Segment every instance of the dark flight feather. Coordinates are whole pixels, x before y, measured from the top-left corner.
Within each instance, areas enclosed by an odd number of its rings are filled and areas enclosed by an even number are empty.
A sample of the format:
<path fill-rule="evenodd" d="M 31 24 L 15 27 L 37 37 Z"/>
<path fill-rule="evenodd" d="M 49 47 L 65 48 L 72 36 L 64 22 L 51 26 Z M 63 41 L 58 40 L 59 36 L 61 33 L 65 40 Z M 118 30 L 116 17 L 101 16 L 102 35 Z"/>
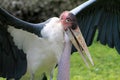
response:
<path fill-rule="evenodd" d="M 120 23 L 119 25 L 120 21 L 120 0 L 96 0 L 96 1 L 86 7 L 76 14 L 76 15 L 78 22 L 79 25 L 82 33 L 88 46 L 90 46 L 92 43 L 93 42 L 96 31 L 98 30 L 97 38 L 98 39 L 96 40 L 101 42 L 101 44 L 106 45 L 106 43 L 109 47 L 114 48 L 114 46 L 117 50 L 119 54 L 120 52 L 120 39 L 119 41 L 120 37 L 119 35 L 120 29 Z"/>

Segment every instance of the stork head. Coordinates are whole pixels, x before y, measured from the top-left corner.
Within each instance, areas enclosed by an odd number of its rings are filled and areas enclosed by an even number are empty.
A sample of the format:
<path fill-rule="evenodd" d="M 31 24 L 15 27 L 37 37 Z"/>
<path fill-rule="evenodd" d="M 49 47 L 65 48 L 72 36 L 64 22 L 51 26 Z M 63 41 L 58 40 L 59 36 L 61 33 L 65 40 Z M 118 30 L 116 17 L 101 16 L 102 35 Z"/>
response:
<path fill-rule="evenodd" d="M 64 29 L 68 36 L 74 46 L 75 48 L 76 46 L 76 48 L 82 57 L 87 66 L 89 66 L 87 60 L 89 60 L 93 66 L 94 64 L 91 57 L 88 49 L 84 39 L 81 32 L 77 23 L 77 20 L 74 14 L 73 14 L 68 11 L 64 11 L 60 16 L 60 21 L 62 24 L 64 28 Z M 88 59 L 85 58 L 88 57 Z M 85 55 L 86 53 L 86 57 Z"/>
<path fill-rule="evenodd" d="M 64 27 L 65 32 L 68 28 L 75 29 L 77 28 L 77 22 L 76 18 L 73 14 L 68 11 L 64 11 L 60 16 L 60 20 Z"/>

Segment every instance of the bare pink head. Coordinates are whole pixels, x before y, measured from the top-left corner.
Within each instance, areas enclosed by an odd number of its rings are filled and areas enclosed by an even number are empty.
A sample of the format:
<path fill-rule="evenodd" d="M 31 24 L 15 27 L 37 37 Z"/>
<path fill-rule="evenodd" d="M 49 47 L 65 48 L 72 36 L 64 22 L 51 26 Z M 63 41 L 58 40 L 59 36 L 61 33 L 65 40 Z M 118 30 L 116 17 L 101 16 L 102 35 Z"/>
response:
<path fill-rule="evenodd" d="M 64 27 L 64 30 L 67 30 L 69 28 L 76 29 L 77 27 L 77 21 L 75 15 L 74 15 L 68 11 L 64 11 L 60 16 L 60 20 Z"/>

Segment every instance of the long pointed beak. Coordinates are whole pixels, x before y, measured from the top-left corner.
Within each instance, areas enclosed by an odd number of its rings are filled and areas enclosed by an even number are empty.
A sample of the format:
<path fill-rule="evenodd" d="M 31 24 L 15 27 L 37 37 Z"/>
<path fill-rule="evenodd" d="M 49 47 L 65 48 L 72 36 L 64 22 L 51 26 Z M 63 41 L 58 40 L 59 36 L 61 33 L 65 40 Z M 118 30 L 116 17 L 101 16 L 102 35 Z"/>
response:
<path fill-rule="evenodd" d="M 86 44 L 81 32 L 78 26 L 77 27 L 75 30 L 73 30 L 70 28 L 65 32 L 68 34 L 69 38 L 74 46 L 78 51 L 85 63 L 89 68 L 89 63 L 88 62 L 90 62 L 93 66 L 94 64 L 89 51 Z M 88 61 L 88 60 L 89 60 L 90 61 Z"/>

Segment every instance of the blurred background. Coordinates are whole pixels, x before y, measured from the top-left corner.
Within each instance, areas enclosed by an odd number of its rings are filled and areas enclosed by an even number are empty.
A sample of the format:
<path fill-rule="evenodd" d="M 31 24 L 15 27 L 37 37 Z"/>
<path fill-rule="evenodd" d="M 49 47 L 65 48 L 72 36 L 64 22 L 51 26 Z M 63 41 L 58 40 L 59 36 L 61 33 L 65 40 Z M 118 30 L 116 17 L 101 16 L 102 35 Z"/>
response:
<path fill-rule="evenodd" d="M 79 5 L 85 1 L 87 0 L 0 0 L 0 6 L 4 8 L 8 11 L 12 13 L 14 15 L 24 20 L 31 22 L 40 22 L 46 20 L 51 17 L 55 16 L 59 16 L 60 13 L 65 10 L 70 10 L 77 6 L 78 5 Z"/>

